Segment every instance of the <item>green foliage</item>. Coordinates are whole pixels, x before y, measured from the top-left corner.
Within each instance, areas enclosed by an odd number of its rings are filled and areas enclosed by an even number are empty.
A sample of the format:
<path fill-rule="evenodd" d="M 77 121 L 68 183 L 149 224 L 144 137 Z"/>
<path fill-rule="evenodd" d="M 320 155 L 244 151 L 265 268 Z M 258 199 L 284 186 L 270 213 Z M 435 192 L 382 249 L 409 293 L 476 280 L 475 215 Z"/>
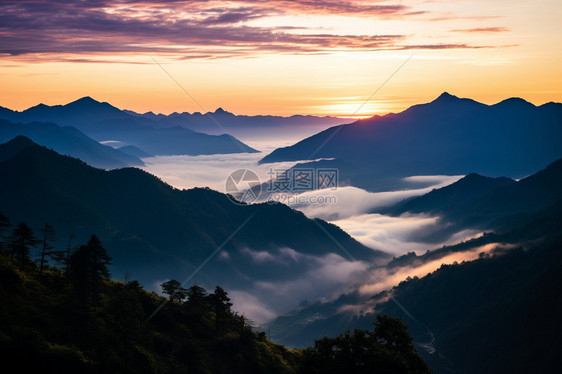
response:
<path fill-rule="evenodd" d="M 345 372 L 358 373 L 430 373 L 431 371 L 427 365 L 419 356 L 414 347 L 412 338 L 408 333 L 406 324 L 399 319 L 386 316 L 377 316 L 374 331 L 355 329 L 352 335 L 349 331 L 337 337 L 333 338 L 325 337 L 316 341 L 314 347 L 304 350 L 305 367 L 308 373 L 341 373 Z"/>
<path fill-rule="evenodd" d="M 232 310 L 232 303 L 225 290 L 217 286 L 211 294 L 197 284 L 184 291 L 188 299 L 184 302 L 176 298 L 171 302 L 153 292 L 146 292 L 137 281 L 122 282 L 109 280 L 108 264 L 110 260 L 102 244 L 96 236 L 92 236 L 87 244 L 81 246 L 70 256 L 69 267 L 72 282 L 67 282 L 65 273 L 44 263 L 43 270 L 31 262 L 22 269 L 19 259 L 5 252 L 0 252 L 0 322 L 0 356 L 5 367 L 13 366 L 25 372 L 93 373 L 317 373 L 316 351 L 289 350 L 268 340 L 264 333 L 256 333 L 246 318 Z M 367 360 L 370 355 L 385 362 L 398 362 L 395 367 L 417 367 L 419 358 L 411 346 L 411 338 L 405 334 L 405 327 L 395 320 L 393 324 L 386 322 L 379 328 L 390 346 L 381 343 L 363 355 Z M 337 364 L 354 367 L 356 356 L 341 356 Z M 168 281 L 172 289 L 178 289 L 176 282 Z"/>
<path fill-rule="evenodd" d="M 22 268 L 30 262 L 30 254 L 31 248 L 36 246 L 39 242 L 35 237 L 31 228 L 24 222 L 20 222 L 14 229 L 10 238 L 9 247 L 12 254 L 18 260 L 20 264 L 20 268 Z"/>
<path fill-rule="evenodd" d="M 515 248 L 476 260 L 455 265 L 443 265 L 440 269 L 425 277 L 401 283 L 393 291 L 396 298 L 402 302 L 408 311 L 424 322 L 435 335 L 434 346 L 442 357 L 446 358 L 445 362 L 435 355 L 430 363 L 436 372 L 448 373 L 450 369 L 471 373 L 550 373 L 559 371 L 558 353 L 561 347 L 560 338 L 562 327 L 559 321 L 562 310 L 562 241 L 558 230 L 558 238 L 527 249 Z M 405 316 L 393 303 L 378 305 L 377 309 L 396 316 Z M 412 329 L 410 333 L 421 338 L 425 332 Z"/>
<path fill-rule="evenodd" d="M 186 290 L 179 281 L 173 279 L 165 282 L 161 285 L 163 293 L 168 295 L 170 301 L 181 301 L 186 298 L 188 294 Z"/>
<path fill-rule="evenodd" d="M 230 260 L 238 271 L 226 271 L 212 262 L 201 277 L 223 284 L 246 280 L 241 273 L 255 278 L 268 276 L 273 266 L 264 262 L 256 266 L 244 256 L 236 256 L 237 249 L 248 248 L 288 247 L 305 254 L 320 255 L 338 253 L 339 249 L 316 224 L 319 223 L 339 242 L 351 251 L 359 260 L 366 260 L 382 254 L 362 245 L 336 226 L 310 220 L 305 215 L 282 204 L 255 204 L 242 207 L 235 204 L 224 194 L 205 188 L 182 190 L 175 189 L 147 172 L 134 168 L 125 168 L 107 171 L 93 168 L 76 159 L 63 156 L 37 145 L 31 145 L 15 153 L 8 152 L 5 144 L 0 146 L 0 159 L 6 156 L 0 164 L 0 174 L 6 183 L 0 183 L 0 209 L 13 221 L 25 220 L 31 227 L 38 228 L 48 221 L 57 229 L 58 239 L 54 245 L 59 249 L 67 248 L 67 235 L 74 230 L 76 241 L 85 242 L 93 232 L 98 235 L 112 257 L 112 271 L 119 275 L 134 269 L 136 278 L 143 283 L 151 282 L 160 274 L 169 278 L 181 279 L 187 266 L 197 266 L 251 216 L 251 220 L 223 250 L 233 255 Z"/>
<path fill-rule="evenodd" d="M 224 323 L 228 315 L 232 314 L 231 308 L 233 304 L 232 303 L 225 290 L 219 286 L 216 286 L 214 292 L 208 296 L 211 309 L 215 315 L 215 328 L 218 329 Z"/>
<path fill-rule="evenodd" d="M 70 269 L 73 285 L 78 294 L 82 296 L 82 300 L 85 301 L 86 297 L 90 295 L 93 307 L 97 305 L 102 281 L 109 278 L 109 271 L 107 267 L 111 262 L 111 258 L 108 256 L 107 252 L 97 237 L 93 234 L 87 244 L 79 247 L 70 257 Z"/>
<path fill-rule="evenodd" d="M 291 351 L 258 336 L 244 317 L 232 311 L 230 301 L 225 291 L 219 287 L 211 294 L 198 285 L 189 288 L 190 299 L 185 302 L 169 303 L 148 321 L 148 317 L 166 300 L 152 292 L 145 291 L 137 281 L 123 283 L 108 280 L 107 266 L 109 259 L 98 239 L 94 235 L 87 244 L 79 247 L 71 256 L 70 267 L 73 282 L 67 284 L 64 275 L 57 269 L 45 265 L 43 273 L 32 262 L 24 269 L 20 268 L 18 259 L 6 253 L 0 253 L 0 329 L 0 356 L 7 366 L 14 365 L 24 371 L 88 373 L 108 372 L 127 373 L 295 373 L 296 358 Z M 96 303 L 84 302 L 89 300 L 97 290 Z M 222 323 L 215 323 L 219 317 Z"/>
<path fill-rule="evenodd" d="M 186 304 L 193 310 L 203 311 L 210 308 L 209 300 L 207 292 L 204 288 L 196 284 L 187 290 L 187 295 L 188 299 Z"/>

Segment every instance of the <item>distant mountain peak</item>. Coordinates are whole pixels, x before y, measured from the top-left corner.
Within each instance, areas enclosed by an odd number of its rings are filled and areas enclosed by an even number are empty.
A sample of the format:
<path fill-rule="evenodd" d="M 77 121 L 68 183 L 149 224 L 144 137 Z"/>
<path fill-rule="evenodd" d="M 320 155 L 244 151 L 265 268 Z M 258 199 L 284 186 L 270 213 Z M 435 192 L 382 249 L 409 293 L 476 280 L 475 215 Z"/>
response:
<path fill-rule="evenodd" d="M 224 115 L 233 115 L 233 114 L 227 111 L 226 111 L 221 107 L 219 107 L 219 109 L 218 107 L 214 113 L 216 116 L 217 114 Z"/>
<path fill-rule="evenodd" d="M 31 139 L 27 137 L 22 135 L 18 135 L 11 140 L 4 144 L 6 145 L 17 146 L 23 148 L 24 148 L 35 145 L 37 144 L 31 140 Z"/>
<path fill-rule="evenodd" d="M 535 107 L 535 105 L 521 98 L 517 97 L 513 97 L 504 100 L 494 105 L 495 106 L 512 107 L 516 106 L 521 107 Z"/>
<path fill-rule="evenodd" d="M 513 180 L 507 177 L 493 177 L 485 176 L 474 172 L 467 175 L 451 185 L 456 185 L 486 183 L 495 181 L 500 182 L 513 182 Z"/>
<path fill-rule="evenodd" d="M 3 144 L 0 144 L 0 163 L 4 162 L 20 152 L 21 151 L 31 147 L 37 146 L 37 144 L 27 137 L 20 135 L 15 137 L 9 141 Z"/>
<path fill-rule="evenodd" d="M 64 107 L 69 108 L 76 110 L 93 110 L 97 113 L 101 111 L 115 115 L 124 115 L 128 116 L 130 115 L 115 107 L 107 102 L 101 102 L 96 100 L 89 96 L 86 96 L 79 99 L 64 105 Z"/>
<path fill-rule="evenodd" d="M 484 179 L 489 177 L 486 177 L 474 172 L 467 174 L 463 179 Z"/>
<path fill-rule="evenodd" d="M 100 104 L 100 102 L 96 100 L 89 96 L 85 96 L 70 103 L 66 105 L 77 104 Z"/>
<path fill-rule="evenodd" d="M 434 103 L 438 102 L 440 103 L 453 102 L 459 100 L 460 100 L 460 98 L 445 91 L 438 97 L 433 101 Z"/>

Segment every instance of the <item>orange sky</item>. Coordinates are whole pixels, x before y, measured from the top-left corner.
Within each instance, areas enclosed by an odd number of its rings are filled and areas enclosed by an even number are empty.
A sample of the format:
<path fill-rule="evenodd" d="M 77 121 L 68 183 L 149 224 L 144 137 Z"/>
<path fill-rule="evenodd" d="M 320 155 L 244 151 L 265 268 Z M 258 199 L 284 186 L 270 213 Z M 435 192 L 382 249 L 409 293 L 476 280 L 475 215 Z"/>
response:
<path fill-rule="evenodd" d="M 165 3 L 136 0 L 96 1 L 82 6 L 36 0 L 32 1 L 3 1 L 0 7 L 0 106 L 21 110 L 38 103 L 63 104 L 87 95 L 131 110 L 161 112 L 214 110 L 221 107 L 237 114 L 325 114 L 349 116 L 395 72 L 393 76 L 357 114 L 363 116 L 401 110 L 412 104 L 432 100 L 443 91 L 491 104 L 516 95 L 537 104 L 562 100 L 562 26 L 562 2 L 553 0 L 529 1 L 478 0 L 468 1 L 294 1 L 274 0 L 252 1 L 203 1 L 189 0 Z M 199 105 L 186 94 L 179 85 L 195 98 Z M 396 71 L 410 57 L 409 61 Z"/>

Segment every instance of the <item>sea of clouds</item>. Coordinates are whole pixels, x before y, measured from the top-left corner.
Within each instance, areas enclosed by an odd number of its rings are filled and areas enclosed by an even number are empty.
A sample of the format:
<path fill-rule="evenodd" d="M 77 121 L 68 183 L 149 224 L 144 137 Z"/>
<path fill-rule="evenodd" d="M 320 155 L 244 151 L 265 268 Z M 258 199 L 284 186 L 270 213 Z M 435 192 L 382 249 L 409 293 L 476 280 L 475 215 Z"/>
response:
<path fill-rule="evenodd" d="M 412 251 L 419 253 L 473 237 L 478 236 L 478 232 L 469 230 L 454 232 L 441 242 L 426 242 L 421 234 L 433 230 L 441 224 L 438 217 L 419 215 L 408 215 L 392 217 L 371 212 L 376 209 L 389 206 L 407 198 L 424 194 L 432 190 L 455 182 L 463 176 L 413 176 L 405 179 L 417 187 L 421 181 L 428 187 L 374 193 L 350 186 L 306 192 L 302 194 L 306 201 L 316 201 L 312 197 L 329 195 L 336 198 L 327 204 L 304 204 L 297 202 L 288 205 L 301 211 L 311 218 L 321 218 L 337 225 L 368 247 L 397 255 Z M 256 280 L 242 290 L 229 290 L 236 308 L 258 324 L 266 322 L 290 310 L 303 300 L 335 297 L 359 282 L 365 282 L 361 292 L 378 290 L 382 287 L 388 288 L 409 276 L 426 274 L 429 270 L 437 268 L 442 262 L 393 274 L 379 273 L 377 287 L 368 282 L 365 271 L 368 265 L 347 257 L 345 253 L 320 256 L 306 255 L 287 248 L 274 253 L 252 248 L 246 250 L 249 261 L 284 264 L 292 261 L 295 265 L 305 263 L 312 265 L 295 277 L 279 281 Z M 225 181 L 235 169 L 248 169 L 254 171 L 263 183 L 270 179 L 272 170 L 287 169 L 297 164 L 292 162 L 258 165 L 258 161 L 275 148 L 287 145 L 291 142 L 280 142 L 276 144 L 255 142 L 251 145 L 263 152 L 254 154 L 206 155 L 202 156 L 162 156 L 143 159 L 147 165 L 143 168 L 176 188 L 208 187 L 225 193 Z M 219 255 L 214 261 L 227 261 L 228 257 Z"/>

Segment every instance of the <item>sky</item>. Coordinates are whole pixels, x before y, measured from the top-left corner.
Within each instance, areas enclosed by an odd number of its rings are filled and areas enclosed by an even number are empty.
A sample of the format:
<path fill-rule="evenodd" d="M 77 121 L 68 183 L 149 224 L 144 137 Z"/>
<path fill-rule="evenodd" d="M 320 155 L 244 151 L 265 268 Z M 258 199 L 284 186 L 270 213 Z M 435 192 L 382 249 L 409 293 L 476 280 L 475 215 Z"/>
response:
<path fill-rule="evenodd" d="M 430 101 L 444 91 L 490 104 L 516 95 L 538 105 L 551 101 L 562 101 L 562 48 L 562 3 L 558 0 L 456 0 L 302 1 L 268 0 L 243 1 L 186 0 L 182 1 L 104 0 L 5 0 L 0 3 L 0 106 L 21 110 L 37 104 L 65 104 L 85 95 L 111 103 L 119 108 L 160 113 L 208 111 L 221 107 L 236 114 L 316 114 L 363 117 L 399 111 L 415 103 Z"/>

